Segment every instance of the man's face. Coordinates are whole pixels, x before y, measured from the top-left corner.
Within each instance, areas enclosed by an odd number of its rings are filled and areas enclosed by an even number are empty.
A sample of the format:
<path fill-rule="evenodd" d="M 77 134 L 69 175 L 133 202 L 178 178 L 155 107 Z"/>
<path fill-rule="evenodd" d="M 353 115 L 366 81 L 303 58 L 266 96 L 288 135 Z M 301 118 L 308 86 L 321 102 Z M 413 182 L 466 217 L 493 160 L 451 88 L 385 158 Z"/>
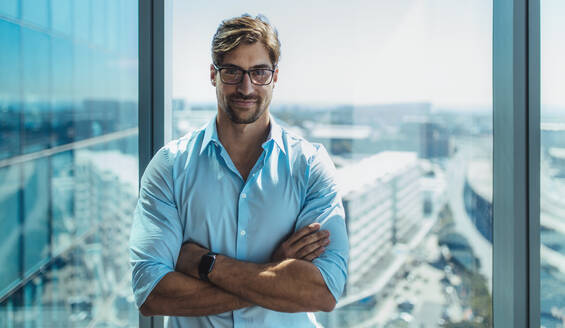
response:
<path fill-rule="evenodd" d="M 223 112 L 233 122 L 239 124 L 249 124 L 254 122 L 262 116 L 268 114 L 268 108 L 271 101 L 273 89 L 278 77 L 278 68 L 274 73 L 272 82 L 268 85 L 263 86 L 253 84 L 248 74 L 244 74 L 243 79 L 239 84 L 232 85 L 226 84 L 221 81 L 219 72 L 217 72 L 212 64 L 210 70 L 212 83 L 216 88 L 216 92 L 219 110 Z M 231 52 L 224 57 L 220 67 L 235 66 L 245 70 L 256 68 L 273 68 L 268 53 L 263 44 L 259 42 L 251 44 L 241 44 Z"/>

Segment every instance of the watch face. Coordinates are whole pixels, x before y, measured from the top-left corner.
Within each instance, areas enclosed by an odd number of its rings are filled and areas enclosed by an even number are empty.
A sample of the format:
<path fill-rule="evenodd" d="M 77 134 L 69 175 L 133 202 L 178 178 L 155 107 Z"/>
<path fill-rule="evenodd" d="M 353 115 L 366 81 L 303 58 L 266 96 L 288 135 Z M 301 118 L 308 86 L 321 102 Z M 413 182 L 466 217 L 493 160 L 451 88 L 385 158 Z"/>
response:
<path fill-rule="evenodd" d="M 212 271 L 216 258 L 216 254 L 211 254 L 209 253 L 203 256 L 202 257 L 199 266 L 199 275 L 202 280 L 208 281 L 208 274 Z"/>
<path fill-rule="evenodd" d="M 212 268 L 216 258 L 215 255 L 210 255 L 206 254 L 202 259 L 202 261 L 203 267 L 207 270 L 203 270 L 207 273 L 211 272 Z"/>

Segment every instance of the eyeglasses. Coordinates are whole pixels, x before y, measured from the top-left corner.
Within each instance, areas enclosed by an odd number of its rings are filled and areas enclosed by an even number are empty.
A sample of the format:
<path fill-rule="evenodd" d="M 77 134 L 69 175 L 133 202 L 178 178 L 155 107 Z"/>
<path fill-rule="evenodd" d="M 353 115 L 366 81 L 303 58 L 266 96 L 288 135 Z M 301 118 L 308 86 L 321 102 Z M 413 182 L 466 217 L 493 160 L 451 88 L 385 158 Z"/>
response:
<path fill-rule="evenodd" d="M 235 66 L 219 67 L 214 65 L 215 69 L 220 72 L 220 78 L 223 83 L 230 85 L 235 85 L 243 82 L 244 74 L 248 74 L 250 79 L 251 83 L 262 86 L 269 85 L 272 81 L 275 69 L 263 68 L 254 68 L 249 70 L 245 70 L 239 67 Z"/>

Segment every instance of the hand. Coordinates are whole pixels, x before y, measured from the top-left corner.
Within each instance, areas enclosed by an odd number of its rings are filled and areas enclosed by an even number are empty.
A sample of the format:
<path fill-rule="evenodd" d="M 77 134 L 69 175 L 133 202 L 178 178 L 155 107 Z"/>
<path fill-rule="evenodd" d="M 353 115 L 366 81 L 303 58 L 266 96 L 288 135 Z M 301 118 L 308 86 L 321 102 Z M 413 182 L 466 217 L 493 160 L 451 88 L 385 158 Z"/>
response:
<path fill-rule="evenodd" d="M 191 276 L 195 278 L 199 278 L 198 267 L 202 256 L 208 253 L 209 250 L 195 243 L 191 242 L 187 242 L 182 245 L 177 262 L 175 269 L 176 271 L 184 273 Z"/>
<path fill-rule="evenodd" d="M 289 258 L 300 259 L 308 261 L 311 261 L 321 255 L 329 243 L 329 231 L 325 230 L 319 230 L 321 226 L 319 223 L 312 223 L 296 232 L 293 234 L 277 248 L 271 257 L 271 261 L 278 262 Z"/>

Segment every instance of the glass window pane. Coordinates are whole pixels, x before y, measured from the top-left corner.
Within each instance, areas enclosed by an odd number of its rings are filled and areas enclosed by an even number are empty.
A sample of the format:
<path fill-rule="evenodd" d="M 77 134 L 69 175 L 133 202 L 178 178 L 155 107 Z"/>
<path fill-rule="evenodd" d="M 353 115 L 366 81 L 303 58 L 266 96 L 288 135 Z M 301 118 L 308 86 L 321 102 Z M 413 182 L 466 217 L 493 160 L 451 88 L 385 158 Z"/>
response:
<path fill-rule="evenodd" d="M 562 18 L 565 13 L 565 5 L 564 1 L 548 0 L 541 0 L 541 143 L 540 152 L 541 167 L 540 178 L 540 219 L 541 263 L 540 268 L 541 288 L 540 292 L 541 300 L 541 327 L 560 327 L 564 324 L 565 302 L 565 201 L 563 197 L 565 193 L 565 92 L 565 63 L 563 59 L 565 55 L 565 22 Z"/>
<path fill-rule="evenodd" d="M 50 114 L 50 72 L 49 68 L 50 62 L 50 38 L 47 34 L 38 32 L 27 28 L 22 28 L 22 74 L 23 96 L 23 124 L 24 130 L 23 151 L 26 153 L 32 152 L 48 148 L 50 143 L 50 126 L 49 122 Z"/>
<path fill-rule="evenodd" d="M 52 28 L 58 32 L 68 35 L 72 32 L 71 26 L 72 22 L 71 9 L 71 0 L 51 0 L 51 10 Z"/>
<path fill-rule="evenodd" d="M 74 45 L 74 58 L 73 83 L 74 101 L 73 120 L 75 125 L 74 134 L 75 141 L 82 140 L 92 136 L 92 128 L 93 122 L 91 122 L 90 115 L 85 106 L 86 101 L 90 98 L 93 83 L 92 68 L 93 54 L 87 47 L 79 43 Z"/>
<path fill-rule="evenodd" d="M 352 327 L 455 326 L 492 327 L 492 1 L 368 1 L 332 2 L 322 1 L 271 3 L 252 1 L 243 5 L 228 1 L 209 3 L 178 1 L 173 1 L 172 22 L 172 125 L 172 136 L 176 138 L 192 133 L 210 121 L 218 111 L 216 89 L 210 84 L 210 46 L 212 37 L 221 21 L 247 12 L 254 16 L 261 13 L 277 28 L 282 45 L 278 79 L 270 107 L 271 116 L 288 131 L 325 147 L 337 169 L 336 177 L 343 196 L 350 247 L 348 275 L 345 291 L 332 313 L 316 313 L 317 320 L 325 327 Z"/>
<path fill-rule="evenodd" d="M 11 284 L 17 281 L 21 278 L 20 267 L 21 262 L 20 233 L 21 230 L 20 223 L 21 208 L 19 200 L 21 188 L 20 177 L 21 171 L 21 166 L 17 165 L 0 168 L 0 181 L 3 181 L 0 185 L 0 220 L 2 227 L 0 230 L 0 258 L 4 259 L 3 263 L 0 267 L 0 294 L 7 290 Z"/>
<path fill-rule="evenodd" d="M 78 229 L 77 225 L 84 225 L 74 219 L 75 186 L 74 171 L 74 155 L 73 151 L 67 151 L 54 155 L 51 159 L 51 193 L 54 195 L 52 203 L 52 234 L 53 252 L 55 256 L 68 248 L 72 242 L 74 234 Z M 84 231 L 84 228 L 80 230 Z"/>
<path fill-rule="evenodd" d="M 73 141 L 75 132 L 75 128 L 73 118 L 73 104 L 74 100 L 73 89 L 73 46 L 71 41 L 59 38 L 52 38 L 51 55 L 51 64 L 52 70 L 57 74 L 53 74 L 50 86 L 51 90 L 51 106 L 52 110 L 51 121 L 51 140 L 52 146 L 56 146 L 69 143 Z"/>
<path fill-rule="evenodd" d="M 48 221 L 49 191 L 48 178 L 49 180 L 48 162 L 47 158 L 42 158 L 37 160 L 25 163 L 23 167 L 23 185 L 24 191 L 23 204 L 24 220 L 23 224 L 24 244 L 24 272 L 26 275 L 38 269 L 38 267 L 49 260 L 49 225 Z"/>
<path fill-rule="evenodd" d="M 49 21 L 48 4 L 48 0 L 21 0 L 22 10 L 22 19 L 37 25 L 44 28 L 48 27 Z"/>
<path fill-rule="evenodd" d="M 105 20 L 107 11 L 106 10 L 106 0 L 97 0 L 92 2 L 92 10 L 91 14 L 92 20 L 92 42 L 98 45 L 105 45 L 106 41 L 106 27 Z"/>
<path fill-rule="evenodd" d="M 15 155 L 20 152 L 20 90 L 20 43 L 20 29 L 17 25 L 0 20 L 0 44 L 5 45 L 0 53 L 0 159 Z"/>
<path fill-rule="evenodd" d="M 137 195 L 138 163 L 137 128 L 138 96 L 137 1 L 124 0 L 106 1 L 91 14 L 91 0 L 50 0 L 37 2 L 37 8 L 32 8 L 33 0 L 24 2 L 24 19 L 10 18 L 0 12 L 0 50 L 0 73 L 0 178 L 2 182 L 0 189 L 0 257 L 9 259 L 9 263 L 0 268 L 0 327 L 86 327 L 95 326 L 132 327 L 138 324 L 138 312 L 133 301 L 130 279 L 131 275 L 127 245 L 133 210 Z M 103 40 L 91 37 L 92 23 L 91 18 L 94 14 L 102 18 Z M 113 35 L 114 44 L 108 44 L 109 34 Z M 49 17 L 50 25 L 41 20 Z M 21 133 L 23 139 L 21 146 L 18 137 Z"/>
<path fill-rule="evenodd" d="M 1 2 L 0 3 L 0 13 L 15 18 L 19 17 L 18 16 L 18 12 L 19 8 L 18 7 L 19 1 L 17 0 L 6 0 Z"/>
<path fill-rule="evenodd" d="M 84 40 L 85 41 L 90 41 L 90 32 L 92 24 L 91 21 L 91 0 L 74 0 L 73 3 L 73 10 L 74 26 L 73 30 L 75 38 Z"/>

